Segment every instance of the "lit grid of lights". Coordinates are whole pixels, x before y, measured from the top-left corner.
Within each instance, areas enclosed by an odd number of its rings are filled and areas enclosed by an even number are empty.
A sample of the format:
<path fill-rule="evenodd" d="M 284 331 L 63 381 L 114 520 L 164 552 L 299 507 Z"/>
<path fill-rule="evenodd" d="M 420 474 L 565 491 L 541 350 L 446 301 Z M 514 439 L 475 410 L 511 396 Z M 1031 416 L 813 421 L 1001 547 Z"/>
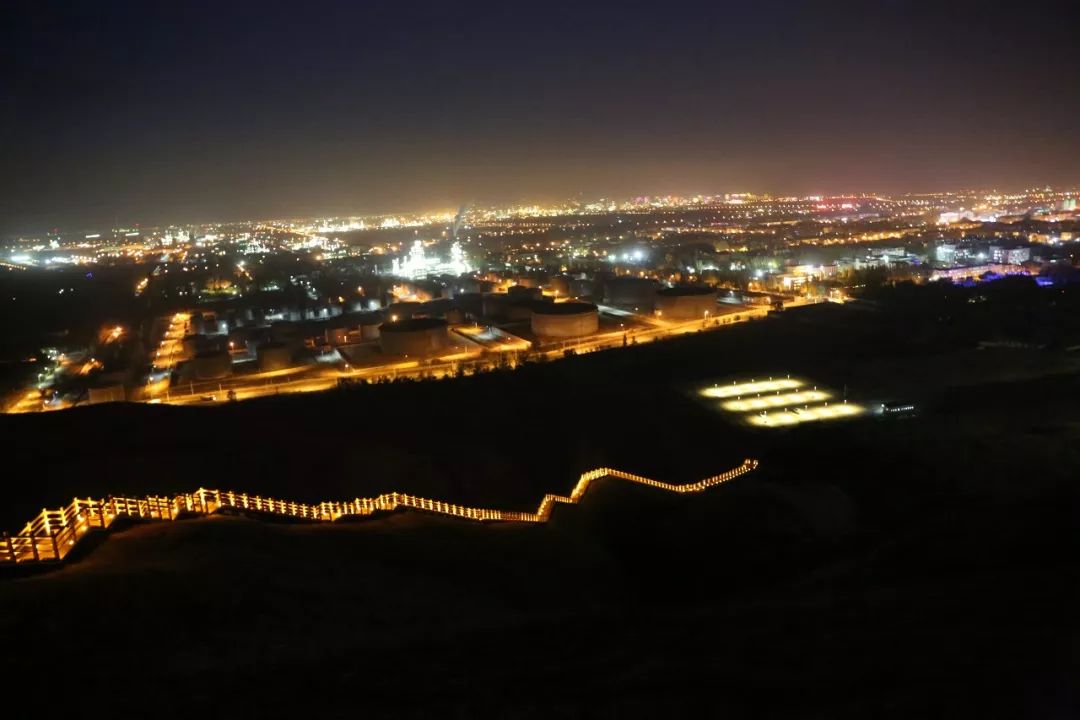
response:
<path fill-rule="evenodd" d="M 701 397 L 721 400 L 719 407 L 728 412 L 740 414 L 747 423 L 759 427 L 785 427 L 811 422 L 854 417 L 866 412 L 862 406 L 845 401 L 831 402 L 833 395 L 814 386 L 808 386 L 805 381 L 788 376 L 783 378 L 753 379 L 748 382 L 733 382 L 729 385 L 716 385 L 700 390 Z"/>
<path fill-rule="evenodd" d="M 864 409 L 860 406 L 850 403 L 837 403 L 832 405 L 820 405 L 768 413 L 758 414 L 748 417 L 748 422 L 755 426 L 770 427 L 788 426 L 807 422 L 852 417 L 863 413 Z"/>
<path fill-rule="evenodd" d="M 823 391 L 808 389 L 789 393 L 780 393 L 726 401 L 721 404 L 722 409 L 732 412 L 743 412 L 776 408 L 781 408 L 825 401 L 831 397 L 829 393 Z"/>
<path fill-rule="evenodd" d="M 733 383 L 729 385 L 715 385 L 702 391 L 703 396 L 714 398 L 727 398 L 793 389 L 805 385 L 801 380 L 789 378 L 771 379 L 763 381 L 753 380 L 749 382 L 739 383 Z"/>

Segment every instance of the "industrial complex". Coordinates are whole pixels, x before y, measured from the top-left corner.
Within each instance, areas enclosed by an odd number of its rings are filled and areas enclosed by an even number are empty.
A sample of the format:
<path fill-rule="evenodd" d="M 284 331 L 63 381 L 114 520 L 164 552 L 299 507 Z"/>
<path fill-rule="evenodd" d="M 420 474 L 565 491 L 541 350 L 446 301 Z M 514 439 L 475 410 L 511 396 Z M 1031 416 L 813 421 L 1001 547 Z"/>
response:
<path fill-rule="evenodd" d="M 13 287 L 42 292 L 40 300 L 76 315 L 93 292 L 120 286 L 123 297 L 103 304 L 110 312 L 86 318 L 81 328 L 32 327 L 5 355 L 13 378 L 3 398 L 6 412 L 31 412 L 110 402 L 211 403 L 284 393 L 322 390 L 343 383 L 451 377 L 653 341 L 688 332 L 711 331 L 801 305 L 857 299 L 867 279 L 971 286 L 1009 279 L 1058 288 L 1074 280 L 1069 246 L 1080 236 L 1074 191 L 1033 190 L 1012 194 L 946 193 L 923 197 L 860 196 L 785 198 L 738 193 L 690 198 L 640 198 L 620 203 L 588 203 L 546 208 L 465 208 L 445 214 L 114 230 L 110 233 L 18 239 L 7 251 Z M 752 422 L 772 427 L 851 413 L 830 399 L 827 411 L 769 409 Z M 19 307 L 37 306 L 37 294 L 21 300 L 18 288 L 11 295 Z"/>

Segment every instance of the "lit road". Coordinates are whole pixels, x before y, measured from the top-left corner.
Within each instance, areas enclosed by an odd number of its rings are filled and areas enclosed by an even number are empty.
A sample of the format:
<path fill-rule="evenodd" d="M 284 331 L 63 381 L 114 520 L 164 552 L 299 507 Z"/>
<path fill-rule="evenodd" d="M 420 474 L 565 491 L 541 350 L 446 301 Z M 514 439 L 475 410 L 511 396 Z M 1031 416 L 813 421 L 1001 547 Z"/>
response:
<path fill-rule="evenodd" d="M 151 373 L 145 388 L 145 392 L 148 399 L 153 399 L 167 391 L 171 373 L 184 354 L 183 339 L 187 332 L 190 314 L 186 313 L 176 313 L 170 319 L 164 335 L 160 341 L 153 358 Z"/>
<path fill-rule="evenodd" d="M 37 412 L 45 409 L 40 392 L 36 387 L 28 390 L 13 404 L 8 408 L 7 412 L 13 414 L 20 413 Z"/>
<path fill-rule="evenodd" d="M 631 328 L 621 329 L 559 344 L 553 347 L 547 345 L 539 350 L 550 358 L 555 358 L 570 350 L 576 353 L 583 353 L 622 346 L 624 337 L 627 344 L 649 342 L 688 333 L 712 330 L 766 316 L 769 308 L 760 307 L 735 310 L 718 316 L 679 322 L 667 321 L 643 315 L 637 315 L 623 311 L 621 316 L 638 320 L 646 319 L 653 326 L 646 328 Z"/>

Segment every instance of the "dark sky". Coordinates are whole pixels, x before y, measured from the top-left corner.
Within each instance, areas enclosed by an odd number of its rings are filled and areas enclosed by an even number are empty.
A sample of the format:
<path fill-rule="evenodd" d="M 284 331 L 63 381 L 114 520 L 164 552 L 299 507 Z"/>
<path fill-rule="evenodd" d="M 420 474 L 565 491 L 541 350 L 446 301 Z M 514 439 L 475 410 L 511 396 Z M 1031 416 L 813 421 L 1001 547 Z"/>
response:
<path fill-rule="evenodd" d="M 97 223 L 147 223 L 451 207 L 470 202 L 678 192 L 900 190 L 1080 183 L 1080 40 L 1074 3 L 915 2 L 888 0 L 843 3 L 746 1 L 738 3 L 485 3 L 294 0 L 290 2 L 48 0 L 0 1 L 0 128 L 3 140 L 0 233 Z"/>

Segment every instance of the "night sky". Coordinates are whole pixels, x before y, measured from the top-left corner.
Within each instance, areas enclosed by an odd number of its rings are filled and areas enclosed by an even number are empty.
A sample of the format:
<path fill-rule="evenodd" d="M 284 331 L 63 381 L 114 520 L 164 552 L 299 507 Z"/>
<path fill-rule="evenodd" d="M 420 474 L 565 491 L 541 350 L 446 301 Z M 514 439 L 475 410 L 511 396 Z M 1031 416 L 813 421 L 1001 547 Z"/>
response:
<path fill-rule="evenodd" d="M 0 12 L 3 178 L 0 190 L 0 233 L 44 228 L 446 208 L 466 203 L 648 194 L 749 191 L 795 192 L 889 191 L 1080 183 L 1080 56 L 1074 3 L 913 2 L 877 0 L 855 3 L 767 2 L 639 3 L 265 2 L 3 0 Z"/>

